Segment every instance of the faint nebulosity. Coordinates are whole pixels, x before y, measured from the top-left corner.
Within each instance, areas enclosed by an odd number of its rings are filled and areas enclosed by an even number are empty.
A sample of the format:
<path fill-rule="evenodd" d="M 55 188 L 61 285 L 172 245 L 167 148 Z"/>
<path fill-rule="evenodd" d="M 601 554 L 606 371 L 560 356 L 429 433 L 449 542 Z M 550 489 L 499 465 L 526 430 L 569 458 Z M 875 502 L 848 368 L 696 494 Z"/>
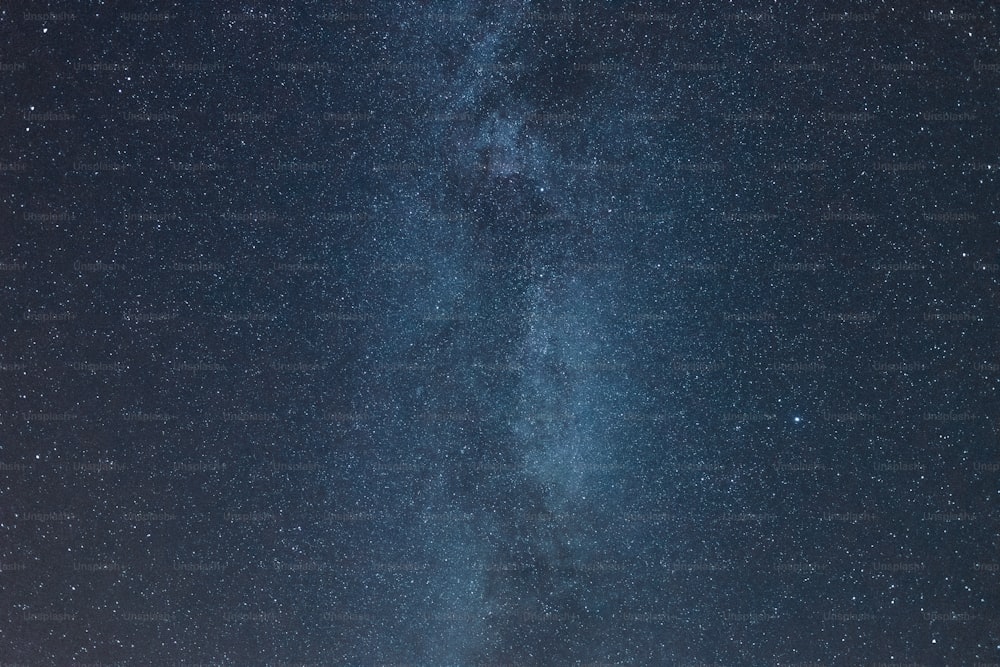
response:
<path fill-rule="evenodd" d="M 4 331 L 0 362 L 0 665 L 981 665 L 1000 663 L 1000 426 L 1000 220 L 998 198 L 998 9 L 990 3 L 837 5 L 439 0 L 335 4 L 301 1 L 277 7 L 170 4 L 137 8 L 94 2 L 0 8 L 3 150 L 0 154 L 0 272 Z"/>

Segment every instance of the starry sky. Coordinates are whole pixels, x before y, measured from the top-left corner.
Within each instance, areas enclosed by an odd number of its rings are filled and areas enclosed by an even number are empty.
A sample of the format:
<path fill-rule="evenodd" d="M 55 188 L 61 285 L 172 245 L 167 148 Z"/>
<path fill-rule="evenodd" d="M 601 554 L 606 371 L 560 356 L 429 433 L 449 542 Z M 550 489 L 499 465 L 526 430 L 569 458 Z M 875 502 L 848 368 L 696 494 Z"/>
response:
<path fill-rule="evenodd" d="M 82 0 L 70 4 L 11 2 L 0 10 L 0 665 L 691 666 L 1000 665 L 1000 214 L 998 210 L 1000 51 L 997 4 L 986 2 L 809 3 L 486 0 L 142 4 Z"/>

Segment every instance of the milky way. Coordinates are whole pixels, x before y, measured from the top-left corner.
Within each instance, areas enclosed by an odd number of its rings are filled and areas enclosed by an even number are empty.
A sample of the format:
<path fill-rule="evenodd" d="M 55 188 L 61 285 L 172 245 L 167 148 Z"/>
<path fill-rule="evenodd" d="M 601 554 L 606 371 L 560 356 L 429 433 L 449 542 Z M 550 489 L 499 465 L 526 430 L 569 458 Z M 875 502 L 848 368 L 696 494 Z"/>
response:
<path fill-rule="evenodd" d="M 559 102 L 566 112 L 517 91 L 510 74 L 532 66 L 535 46 L 523 23 L 526 7 L 491 8 L 490 27 L 468 51 L 440 60 L 438 46 L 455 38 L 439 22 L 416 15 L 397 39 L 412 46 L 421 73 L 403 79 L 415 98 L 449 102 L 415 121 L 412 134 L 402 138 L 412 155 L 425 155 L 411 178 L 387 178 L 386 201 L 400 243 L 379 245 L 379 252 L 400 248 L 406 257 L 380 257 L 381 262 L 417 265 L 428 276 L 400 278 L 390 293 L 399 306 L 391 324 L 379 319 L 372 329 L 378 349 L 395 352 L 417 378 L 417 389 L 377 370 L 389 359 L 373 359 L 372 381 L 362 385 L 412 418 L 386 422 L 375 441 L 429 466 L 428 478 L 408 499 L 431 518 L 404 528 L 407 544 L 419 543 L 423 557 L 446 566 L 444 574 L 420 584 L 403 583 L 396 592 L 407 612 L 375 644 L 382 647 L 392 637 L 436 636 L 419 654 L 434 665 L 492 659 L 535 660 L 545 656 L 572 658 L 574 645 L 593 631 L 585 623 L 559 639 L 545 626 L 563 625 L 589 604 L 579 567 L 604 548 L 596 527 L 612 519 L 602 507 L 615 492 L 622 454 L 614 424 L 638 399 L 614 353 L 623 347 L 624 333 L 613 325 L 623 286 L 616 278 L 618 255 L 608 235 L 616 196 L 587 189 L 593 178 L 584 173 L 589 155 L 561 125 L 572 121 L 584 100 L 571 96 Z M 408 613 L 429 621 L 414 626 Z M 467 12 L 462 4 L 441 11 Z"/>

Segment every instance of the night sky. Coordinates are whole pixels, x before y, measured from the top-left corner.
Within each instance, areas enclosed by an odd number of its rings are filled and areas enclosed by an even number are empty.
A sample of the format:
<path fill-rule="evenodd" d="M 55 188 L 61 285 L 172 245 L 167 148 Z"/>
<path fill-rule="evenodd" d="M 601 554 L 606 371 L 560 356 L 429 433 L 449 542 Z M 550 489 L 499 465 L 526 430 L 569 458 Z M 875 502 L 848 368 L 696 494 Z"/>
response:
<path fill-rule="evenodd" d="M 555 666 L 1000 665 L 1000 121 L 1000 10 L 995 2 L 743 3 L 480 0 L 338 2 L 127 4 L 83 1 L 65 4 L 4 3 L 0 24 L 0 665 Z"/>

